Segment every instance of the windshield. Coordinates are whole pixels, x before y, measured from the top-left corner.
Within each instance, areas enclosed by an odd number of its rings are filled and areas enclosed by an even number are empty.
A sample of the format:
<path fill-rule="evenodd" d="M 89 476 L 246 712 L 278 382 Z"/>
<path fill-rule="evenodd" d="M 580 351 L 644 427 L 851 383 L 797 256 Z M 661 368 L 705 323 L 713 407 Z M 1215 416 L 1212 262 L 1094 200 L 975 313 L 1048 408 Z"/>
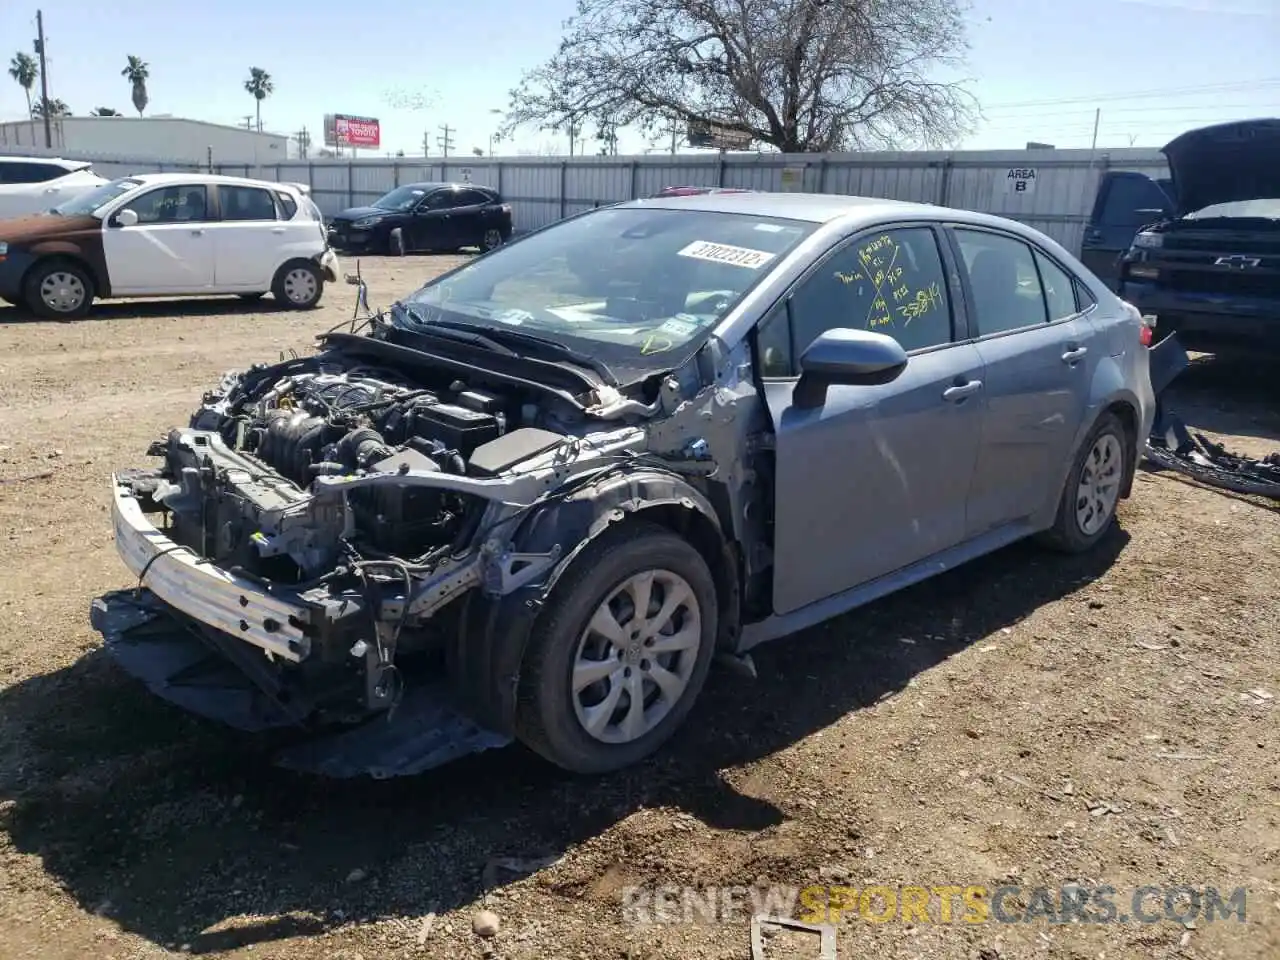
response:
<path fill-rule="evenodd" d="M 94 211 L 139 185 L 141 181 L 129 178 L 120 178 L 109 182 L 52 208 L 53 213 L 64 216 L 90 216 Z"/>
<path fill-rule="evenodd" d="M 375 201 L 372 206 L 385 210 L 396 211 L 406 211 L 413 208 L 417 203 L 428 191 L 421 186 L 404 186 L 395 189 Z"/>
<path fill-rule="evenodd" d="M 452 274 L 427 284 L 404 301 L 407 310 L 397 312 L 397 324 L 409 329 L 428 327 L 433 320 L 468 323 L 497 332 L 507 328 L 556 341 L 613 367 L 649 371 L 674 368 L 690 356 L 710 329 L 786 254 L 818 226 L 812 223 L 752 215 L 691 210 L 605 208 L 557 225 L 480 258 Z"/>
<path fill-rule="evenodd" d="M 1280 199 L 1270 198 L 1255 199 L 1215 204 L 1187 214 L 1185 219 L 1237 218 L 1255 218 L 1280 219 Z"/>

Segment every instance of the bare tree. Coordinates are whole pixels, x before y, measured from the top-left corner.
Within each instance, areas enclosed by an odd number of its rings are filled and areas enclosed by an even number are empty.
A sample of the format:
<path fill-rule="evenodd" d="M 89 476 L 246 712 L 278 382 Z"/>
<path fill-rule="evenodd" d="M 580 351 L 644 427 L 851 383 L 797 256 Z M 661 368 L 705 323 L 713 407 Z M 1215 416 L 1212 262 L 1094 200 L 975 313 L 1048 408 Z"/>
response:
<path fill-rule="evenodd" d="M 653 130 L 678 121 L 713 122 L 789 153 L 914 145 L 950 145 L 970 126 L 976 104 L 960 82 L 938 78 L 941 71 L 957 69 L 967 49 L 964 18 L 967 0 L 683 0 L 579 0 L 556 55 L 524 77 L 512 94 L 504 132 L 526 123 L 548 128 L 579 126 L 584 118 Z"/>

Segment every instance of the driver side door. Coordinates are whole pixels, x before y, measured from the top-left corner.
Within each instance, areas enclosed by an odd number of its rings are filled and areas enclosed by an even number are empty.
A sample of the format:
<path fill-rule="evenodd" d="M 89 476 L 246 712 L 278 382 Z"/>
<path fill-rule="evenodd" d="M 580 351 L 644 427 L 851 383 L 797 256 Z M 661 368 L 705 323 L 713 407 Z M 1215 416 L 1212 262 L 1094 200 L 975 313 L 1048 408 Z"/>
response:
<path fill-rule="evenodd" d="M 758 329 L 756 346 L 766 401 L 776 432 L 774 613 L 784 615 L 880 578 L 959 544 L 966 534 L 966 506 L 980 444 L 984 407 L 982 359 L 967 337 L 952 253 L 933 224 L 906 224 L 855 235 L 831 251 L 799 282 Z M 821 406 L 807 408 L 793 403 L 804 351 L 820 333 L 837 328 L 865 329 L 894 336 L 908 353 L 907 367 L 891 382 L 873 385 L 831 385 Z"/>
<path fill-rule="evenodd" d="M 414 209 L 407 231 L 409 249 L 416 251 L 427 251 L 450 250 L 459 246 L 457 225 L 454 221 L 455 193 L 452 189 L 442 189 L 429 194 L 421 199 Z"/>

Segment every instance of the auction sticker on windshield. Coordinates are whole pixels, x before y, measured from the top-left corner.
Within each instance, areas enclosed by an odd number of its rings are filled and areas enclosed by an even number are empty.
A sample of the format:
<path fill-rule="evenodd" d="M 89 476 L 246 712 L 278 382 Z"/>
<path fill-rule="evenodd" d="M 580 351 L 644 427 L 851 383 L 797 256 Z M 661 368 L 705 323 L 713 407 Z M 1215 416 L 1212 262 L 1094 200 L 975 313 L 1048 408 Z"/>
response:
<path fill-rule="evenodd" d="M 679 255 L 707 261 L 728 264 L 757 270 L 773 258 L 775 254 L 754 249 L 705 241 L 695 241 L 679 251 Z"/>

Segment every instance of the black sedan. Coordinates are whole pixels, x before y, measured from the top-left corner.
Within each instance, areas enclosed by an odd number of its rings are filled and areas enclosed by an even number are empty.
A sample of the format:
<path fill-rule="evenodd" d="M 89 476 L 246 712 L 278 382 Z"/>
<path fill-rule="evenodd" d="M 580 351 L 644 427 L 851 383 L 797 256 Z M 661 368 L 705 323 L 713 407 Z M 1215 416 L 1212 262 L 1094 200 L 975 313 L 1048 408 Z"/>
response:
<path fill-rule="evenodd" d="M 466 247 L 479 247 L 482 251 L 495 248 L 510 239 L 512 228 L 512 210 L 499 193 L 491 188 L 465 183 L 424 182 L 402 185 L 387 193 L 371 205 L 344 210 L 330 220 L 329 241 L 336 250 L 349 253 L 386 253 L 401 255 L 411 252 L 451 252 Z"/>

